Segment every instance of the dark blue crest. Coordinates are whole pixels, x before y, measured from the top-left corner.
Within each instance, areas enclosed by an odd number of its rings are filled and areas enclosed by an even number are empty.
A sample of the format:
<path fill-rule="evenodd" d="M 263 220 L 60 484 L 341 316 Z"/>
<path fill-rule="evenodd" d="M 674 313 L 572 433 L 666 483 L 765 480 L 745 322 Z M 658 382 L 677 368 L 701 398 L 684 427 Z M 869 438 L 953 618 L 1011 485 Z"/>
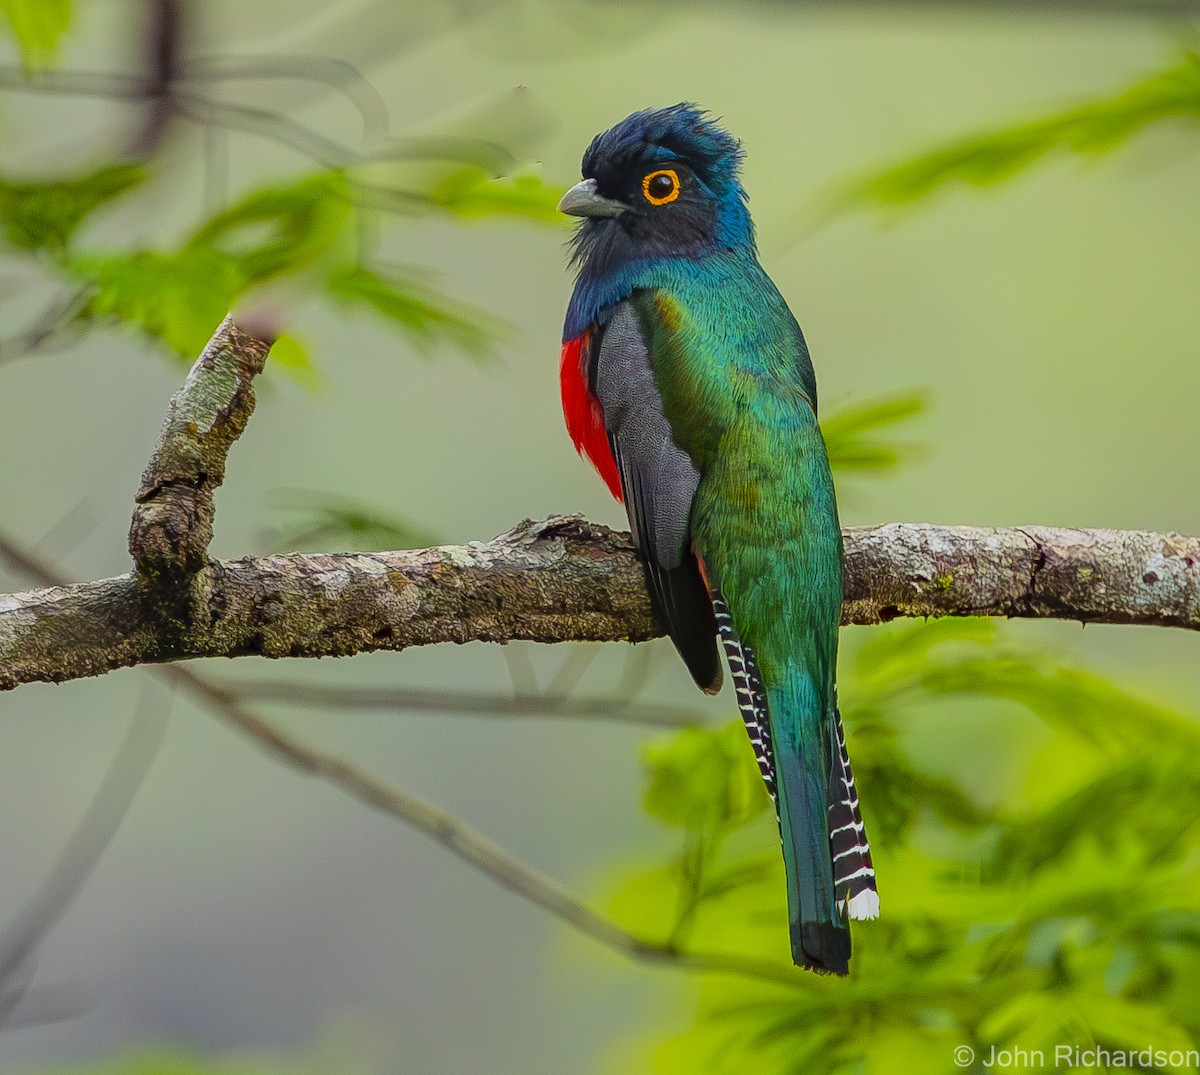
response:
<path fill-rule="evenodd" d="M 739 171 L 743 154 L 739 142 L 715 123 L 704 111 L 689 103 L 681 103 L 667 108 L 635 112 L 613 127 L 595 137 L 582 158 L 582 175 L 602 182 L 610 176 L 645 166 L 680 161 L 686 163 L 714 194 L 720 197 L 736 191 L 739 197 L 745 197 L 739 182 Z"/>

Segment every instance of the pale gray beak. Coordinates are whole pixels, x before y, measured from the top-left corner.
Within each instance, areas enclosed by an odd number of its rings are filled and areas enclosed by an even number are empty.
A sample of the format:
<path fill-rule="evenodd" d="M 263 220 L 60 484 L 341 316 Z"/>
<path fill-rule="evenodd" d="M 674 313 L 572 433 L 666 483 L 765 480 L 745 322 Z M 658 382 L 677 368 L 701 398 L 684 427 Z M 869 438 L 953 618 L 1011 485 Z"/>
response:
<path fill-rule="evenodd" d="M 586 179 L 570 188 L 563 196 L 557 207 L 560 212 L 571 215 L 585 217 L 616 217 L 625 211 L 627 207 L 623 203 L 606 198 L 597 193 L 597 185 L 595 179 Z"/>

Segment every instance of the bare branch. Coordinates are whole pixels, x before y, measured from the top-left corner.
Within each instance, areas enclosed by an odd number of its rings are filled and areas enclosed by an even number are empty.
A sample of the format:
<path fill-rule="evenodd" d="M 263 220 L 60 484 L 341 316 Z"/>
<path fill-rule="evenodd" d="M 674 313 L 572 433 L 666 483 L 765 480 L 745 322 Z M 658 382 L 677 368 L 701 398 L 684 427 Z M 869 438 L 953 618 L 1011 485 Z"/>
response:
<path fill-rule="evenodd" d="M 732 954 L 681 951 L 668 944 L 644 940 L 596 912 L 561 884 L 525 863 L 466 824 L 416 796 L 383 783 L 346 759 L 314 749 L 245 708 L 235 695 L 221 691 L 183 668 L 171 667 L 163 672 L 185 692 L 196 695 L 209 709 L 255 741 L 261 747 L 301 771 L 321 777 L 372 808 L 395 817 L 423 833 L 506 888 L 599 943 L 630 958 L 677 969 L 732 974 L 799 988 L 794 969 L 781 963 Z"/>
<path fill-rule="evenodd" d="M 448 642 L 489 641 L 644 641 L 661 633 L 651 616 L 643 578 L 628 535 L 572 517 L 553 517 L 541 523 L 527 522 L 488 543 L 369 554 L 297 554 L 212 563 L 203 573 L 187 619 L 133 575 L 0 597 L 0 690 L 35 680 L 65 681 L 136 664 L 218 656 L 321 657 Z M 847 530 L 846 624 L 870 624 L 905 616 L 985 615 L 1200 628 L 1200 539 L 1135 531 L 944 527 L 916 523 Z M 0 556 L 14 545 L 0 537 Z"/>
<path fill-rule="evenodd" d="M 174 110 L 172 98 L 173 86 L 178 74 L 185 35 L 185 24 L 182 0 L 152 0 L 147 5 L 147 24 L 144 29 L 143 37 L 146 47 L 145 63 L 149 85 L 143 122 L 132 144 L 133 155 L 140 158 L 148 156 L 158 148 L 166 132 Z"/>
<path fill-rule="evenodd" d="M 652 621 L 640 567 L 627 537 L 575 518 L 553 518 L 543 523 L 525 523 L 490 543 L 376 554 L 295 554 L 213 563 L 197 576 L 185 610 L 172 601 L 172 589 L 147 585 L 136 575 L 0 597 L 0 690 L 33 679 L 63 681 L 131 665 L 217 655 L 328 656 L 443 642 L 531 640 L 642 641 L 660 633 Z M 0 555 L 14 543 L 0 537 Z"/>
<path fill-rule="evenodd" d="M 636 704 L 620 693 L 615 697 L 575 697 L 558 693 L 519 693 L 507 696 L 480 692 L 389 687 L 333 686 L 318 683 L 239 679 L 228 688 L 244 699 L 303 708 L 405 712 L 459 713 L 493 717 L 583 720 L 675 728 L 703 723 L 704 713 L 694 708 L 658 703 Z"/>
<path fill-rule="evenodd" d="M 94 1006 L 96 998 L 69 983 L 33 988 L 31 979 L 36 967 L 37 953 L 49 932 L 68 910 L 118 830 L 158 754 L 167 725 L 169 698 L 166 707 L 154 706 L 145 694 L 122 744 L 84 816 L 45 880 L 0 934 L 0 1028 L 27 1025 L 76 1017 Z"/>
<path fill-rule="evenodd" d="M 129 538 L 129 548 L 138 572 L 146 577 L 179 576 L 200 570 L 207 563 L 207 550 L 213 534 L 213 494 L 223 480 L 227 453 L 244 429 L 254 406 L 253 379 L 263 368 L 270 344 L 243 333 L 228 316 L 191 370 L 182 388 L 172 399 L 160 436 L 139 488 Z"/>
<path fill-rule="evenodd" d="M 153 670 L 160 678 L 254 741 L 260 748 L 302 772 L 321 777 L 367 805 L 410 824 L 511 891 L 606 947 L 637 961 L 652 963 L 676 970 L 730 974 L 800 988 L 794 968 L 782 963 L 734 954 L 683 951 L 668 942 L 645 941 L 595 911 L 565 887 L 515 857 L 467 825 L 420 798 L 383 783 L 345 759 L 316 750 L 252 712 L 234 690 L 220 687 L 185 667 L 173 666 Z M 61 586 L 64 577 L 54 565 L 41 562 L 36 556 L 0 537 L 0 556 L 39 581 Z"/>
<path fill-rule="evenodd" d="M 206 56 L 190 61 L 180 75 L 182 79 L 203 83 L 241 79 L 254 80 L 273 79 L 321 82 L 341 93 L 359 112 L 362 122 L 362 141 L 369 145 L 386 137 L 389 130 L 387 103 L 382 94 L 356 67 L 343 59 L 295 54 L 296 55 Z"/>
<path fill-rule="evenodd" d="M 897 523 L 845 530 L 846 574 L 843 624 L 871 624 L 896 618 L 976 615 L 1074 620 L 1083 623 L 1136 624 L 1200 629 L 1200 539 L 1171 533 L 1035 526 L 988 528 Z"/>

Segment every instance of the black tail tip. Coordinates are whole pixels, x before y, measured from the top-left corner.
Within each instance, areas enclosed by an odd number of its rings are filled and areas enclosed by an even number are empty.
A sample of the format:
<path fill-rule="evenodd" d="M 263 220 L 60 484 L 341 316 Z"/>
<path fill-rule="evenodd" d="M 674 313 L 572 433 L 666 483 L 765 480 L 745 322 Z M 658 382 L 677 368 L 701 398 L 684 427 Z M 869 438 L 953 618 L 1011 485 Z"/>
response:
<path fill-rule="evenodd" d="M 851 950 L 851 941 L 848 926 L 827 922 L 810 921 L 792 925 L 792 945 L 794 962 L 797 966 L 823 974 L 843 976 L 848 975 Z"/>

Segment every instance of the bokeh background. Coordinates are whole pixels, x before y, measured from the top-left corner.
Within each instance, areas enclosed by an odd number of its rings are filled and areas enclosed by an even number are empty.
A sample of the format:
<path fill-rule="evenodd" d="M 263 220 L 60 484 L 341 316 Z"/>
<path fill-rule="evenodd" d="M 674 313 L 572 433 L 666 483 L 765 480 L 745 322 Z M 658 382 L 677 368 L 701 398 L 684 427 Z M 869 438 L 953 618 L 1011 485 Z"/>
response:
<path fill-rule="evenodd" d="M 1200 391 L 1200 136 L 1195 115 L 1153 124 L 1104 154 L 1056 151 L 987 188 L 952 182 L 910 206 L 838 201 L 853 179 L 952 139 L 1117 94 L 1194 46 L 1198 12 L 1188 4 L 878 4 L 502 2 L 435 5 L 357 1 L 241 4 L 207 0 L 190 6 L 186 51 L 192 62 L 330 57 L 350 63 L 381 98 L 392 136 L 495 140 L 511 162 L 487 167 L 557 192 L 575 180 L 587 140 L 634 109 L 691 99 L 712 110 L 741 138 L 763 260 L 806 329 L 826 411 L 922 389 L 927 409 L 896 436 L 911 445 L 893 472 L 841 477 L 842 521 L 1103 526 L 1200 533 L 1196 414 Z M 35 895 L 91 801 L 137 710 L 171 711 L 163 743 L 117 835 L 37 951 L 35 981 L 66 984 L 89 1001 L 75 1018 L 0 1031 L 0 1070 L 26 1073 L 84 1061 L 132 1071 L 131 1053 L 153 1045 L 222 1059 L 234 1070 L 511 1073 L 649 1069 L 658 1042 L 696 1025 L 698 987 L 675 971 L 635 965 L 584 941 L 403 826 L 279 765 L 203 711 L 134 670 L 68 686 L 28 686 L 0 698 L 0 925 Z M 269 372 L 218 499 L 216 556 L 237 557 L 296 537 L 316 505 L 352 500 L 442 542 L 487 539 L 525 518 L 574 511 L 616 526 L 623 517 L 565 437 L 556 393 L 559 332 L 571 284 L 564 260 L 565 227 L 543 211 L 470 216 L 446 206 L 372 218 L 382 258 L 430 273 L 423 285 L 495 318 L 491 358 L 473 357 L 435 331 L 426 347 L 365 306 L 331 304 L 306 281 L 280 286 L 271 301 L 287 313 L 300 375 Z M 273 706 L 268 711 L 298 733 L 437 803 L 603 908 L 631 868 L 670 854 L 663 824 L 642 810 L 643 746 L 660 734 L 635 724 L 443 714 L 326 711 Z M 81 579 L 122 573 L 132 494 L 185 365 L 161 340 L 129 326 L 93 323 L 49 348 L 7 351 L 0 367 L 0 528 Z M 39 92 L 22 65 L 62 72 L 138 72 L 143 64 L 145 10 L 132 0 L 76 4 L 64 35 L 33 59 L 5 35 L 0 164 L 6 183 L 82 174 L 109 161 L 143 117 L 140 108 L 91 93 Z M 224 204 L 315 171 L 312 155 L 278 141 L 281 120 L 217 136 L 209 123 L 173 122 L 146 163 L 149 179 L 88 219 L 77 241 L 82 250 L 173 249 Z M 282 667 L 253 659 L 199 670 L 224 684 L 267 677 L 311 684 L 511 691 L 510 665 L 550 681 L 569 650 L 472 645 Z M 1090 669 L 1139 697 L 1182 712 L 1200 712 L 1197 638 L 1170 630 L 1017 623 L 1002 633 L 1025 653 Z M 926 758 L 986 801 L 1049 734 L 996 699 L 963 699 L 911 724 Z M 311 78 L 238 78 L 211 86 L 212 98 L 288 118 L 355 152 L 371 149 L 361 114 L 343 94 Z M 64 291 L 50 264 L 13 247 L 0 260 L 0 336 L 19 337 Z M 700 700 L 666 644 L 652 643 L 642 703 L 688 706 L 715 727 L 733 716 L 732 696 Z M 576 693 L 605 694 L 627 669 L 627 646 L 596 652 Z M 847 663 L 872 629 L 843 631 Z M 0 589 L 23 590 L 30 581 L 4 566 Z M 942 1043 L 923 1069 L 955 1070 Z M 409 161 L 403 182 L 426 182 Z"/>

